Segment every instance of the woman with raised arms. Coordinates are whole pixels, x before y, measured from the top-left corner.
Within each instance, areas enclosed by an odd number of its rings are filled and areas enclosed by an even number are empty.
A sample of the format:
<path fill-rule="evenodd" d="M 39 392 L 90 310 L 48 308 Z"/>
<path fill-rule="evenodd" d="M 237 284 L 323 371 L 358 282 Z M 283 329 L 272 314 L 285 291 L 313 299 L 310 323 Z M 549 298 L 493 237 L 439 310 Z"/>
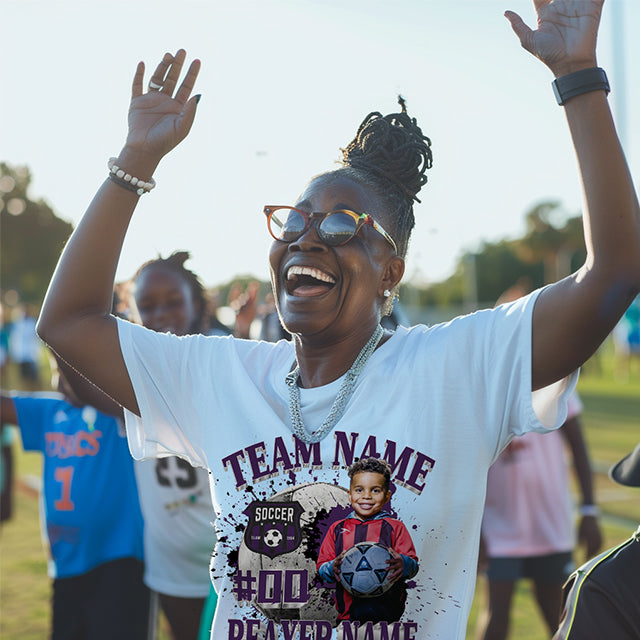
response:
<path fill-rule="evenodd" d="M 572 275 L 508 305 L 462 317 L 444 325 L 402 328 L 389 335 L 379 327 L 401 280 L 416 198 L 431 162 L 430 142 L 408 114 L 369 114 L 345 151 L 342 167 L 313 178 L 293 204 L 265 206 L 264 214 L 274 239 L 269 256 L 274 293 L 280 317 L 294 341 L 270 343 L 228 338 L 158 334 L 110 316 L 113 279 L 128 223 L 140 196 L 153 187 L 152 175 L 160 160 L 188 134 L 195 115 L 198 96 L 191 96 L 201 63 L 193 61 L 179 84 L 186 53 L 166 54 L 143 89 L 144 65 L 140 63 L 134 76 L 128 137 L 109 174 L 65 248 L 52 281 L 38 325 L 40 336 L 62 357 L 126 408 L 130 446 L 137 457 L 177 455 L 211 471 L 218 540 L 211 573 L 220 598 L 212 635 L 213 639 L 371 637 L 463 639 L 472 598 L 487 469 L 514 435 L 559 427 L 579 368 L 593 354 L 640 289 L 640 225 L 636 195 L 609 110 L 606 76 L 596 63 L 596 38 L 603 0 L 533 0 L 539 21 L 533 31 L 512 11 L 505 14 L 522 45 L 552 70 L 558 102 L 563 105 L 577 156 L 584 192 L 585 264 Z M 322 534 L 348 514 L 348 465 L 363 457 L 386 459 L 393 468 L 389 515 L 403 522 L 415 544 L 420 570 L 407 585 L 407 603 L 400 620 L 349 620 L 336 628 L 334 591 L 316 582 L 315 565 Z M 366 541 L 391 547 L 393 532 L 376 522 Z M 521 153 L 533 142 L 520 137 Z"/>

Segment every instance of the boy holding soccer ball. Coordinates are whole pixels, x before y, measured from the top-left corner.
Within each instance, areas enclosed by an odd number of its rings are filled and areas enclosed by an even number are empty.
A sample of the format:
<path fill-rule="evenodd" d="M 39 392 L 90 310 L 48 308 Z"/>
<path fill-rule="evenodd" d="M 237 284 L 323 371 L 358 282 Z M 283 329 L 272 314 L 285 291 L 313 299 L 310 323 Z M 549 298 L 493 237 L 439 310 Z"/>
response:
<path fill-rule="evenodd" d="M 384 509 L 391 497 L 390 485 L 391 467 L 384 459 L 366 458 L 355 462 L 347 469 L 350 479 L 349 498 L 353 511 L 344 519 L 334 522 L 327 531 L 321 546 L 317 563 L 318 573 L 324 582 L 336 582 L 335 600 L 339 620 L 366 622 L 394 622 L 400 620 L 403 613 L 406 599 L 406 581 L 418 573 L 418 560 L 412 540 L 406 526 Z M 341 571 L 344 558 L 351 549 L 361 543 L 370 543 L 386 548 L 390 556 L 383 567 L 374 572 L 381 577 L 381 583 L 371 595 L 358 594 L 356 589 L 349 587 L 347 581 L 341 579 Z"/>

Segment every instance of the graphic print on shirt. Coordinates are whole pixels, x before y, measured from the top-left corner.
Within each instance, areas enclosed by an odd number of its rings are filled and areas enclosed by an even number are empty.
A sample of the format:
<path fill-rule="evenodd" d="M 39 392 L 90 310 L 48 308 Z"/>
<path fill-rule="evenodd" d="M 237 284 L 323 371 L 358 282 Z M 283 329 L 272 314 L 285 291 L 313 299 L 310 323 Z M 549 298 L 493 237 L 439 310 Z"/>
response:
<path fill-rule="evenodd" d="M 71 458 L 81 458 L 85 456 L 97 456 L 100 450 L 100 443 L 103 433 L 95 428 L 97 412 L 93 407 L 84 407 L 81 413 L 81 418 L 86 427 L 71 434 L 60 431 L 49 431 L 44 433 L 45 441 L 45 447 L 44 452 L 47 457 L 63 460 Z M 57 466 L 54 470 L 53 477 L 59 487 L 59 497 L 53 501 L 53 506 L 56 511 L 73 511 L 76 507 L 72 495 L 72 484 L 75 467 L 71 463 L 70 466 Z M 53 422 L 57 425 L 66 424 L 68 420 L 67 413 L 61 409 L 56 412 Z M 54 541 L 65 537 L 65 531 L 59 531 L 52 525 L 49 532 L 50 539 Z M 76 534 L 67 532 L 66 537 L 72 537 Z"/>
<path fill-rule="evenodd" d="M 403 618 L 407 590 L 420 588 L 411 580 L 417 572 L 419 562 L 408 530 L 387 502 L 382 511 L 365 520 L 356 517 L 349 497 L 347 467 L 359 458 L 374 457 L 386 460 L 392 467 L 390 492 L 410 491 L 419 496 L 435 463 L 433 459 L 407 446 L 400 451 L 395 442 L 387 440 L 380 452 L 372 435 L 360 451 L 355 451 L 356 433 L 334 432 L 336 446 L 334 458 L 328 465 L 321 457 L 320 443 L 306 445 L 293 436 L 292 451 L 288 451 L 283 438 L 277 436 L 271 451 L 261 442 L 223 458 L 223 466 L 234 478 L 237 491 L 253 498 L 236 520 L 235 529 L 243 533 L 238 549 L 228 549 L 226 565 L 230 571 L 233 597 L 240 604 L 250 604 L 256 616 L 228 620 L 228 640 L 295 638 L 330 639 L 338 626 L 339 637 L 358 639 L 379 637 L 369 634 L 377 630 L 384 637 L 405 640 L 414 639 L 418 624 Z M 347 552 L 354 549 L 347 580 L 338 581 L 328 568 L 342 551 Z M 402 576 L 389 584 L 389 547 L 404 560 Z M 305 467 L 316 474 L 309 483 L 309 475 L 299 473 Z M 273 490 L 283 478 L 289 486 Z M 320 477 L 333 479 L 333 483 L 320 481 Z M 318 569 L 326 562 L 324 572 Z"/>

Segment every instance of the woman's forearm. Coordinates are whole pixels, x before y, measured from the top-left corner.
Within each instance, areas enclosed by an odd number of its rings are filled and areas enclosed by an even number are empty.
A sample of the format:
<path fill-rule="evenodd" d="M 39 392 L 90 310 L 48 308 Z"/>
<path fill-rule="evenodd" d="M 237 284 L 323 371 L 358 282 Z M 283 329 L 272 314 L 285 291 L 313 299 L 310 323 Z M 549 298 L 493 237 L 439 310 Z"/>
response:
<path fill-rule="evenodd" d="M 138 408 L 120 350 L 116 320 L 111 314 L 114 279 L 119 256 L 131 216 L 137 203 L 138 196 L 107 180 L 100 188 L 63 251 L 46 295 L 37 327 L 38 334 L 58 355 L 102 389 L 119 403 L 135 412 Z"/>
<path fill-rule="evenodd" d="M 627 304 L 634 296 L 640 281 L 640 214 L 635 190 L 628 166 L 616 132 L 606 96 L 603 91 L 595 91 L 570 99 L 564 107 L 576 153 L 583 188 L 585 205 L 583 219 L 588 256 L 586 267 L 605 270 L 613 278 L 620 278 L 620 291 Z"/>
<path fill-rule="evenodd" d="M 77 324 L 88 320 L 106 318 L 111 312 L 114 279 L 120 253 L 128 226 L 139 197 L 107 179 L 97 193 L 64 249 L 49 286 L 38 322 L 37 329 L 41 338 L 56 350 L 60 349 L 66 352 L 67 342 L 72 341 Z"/>

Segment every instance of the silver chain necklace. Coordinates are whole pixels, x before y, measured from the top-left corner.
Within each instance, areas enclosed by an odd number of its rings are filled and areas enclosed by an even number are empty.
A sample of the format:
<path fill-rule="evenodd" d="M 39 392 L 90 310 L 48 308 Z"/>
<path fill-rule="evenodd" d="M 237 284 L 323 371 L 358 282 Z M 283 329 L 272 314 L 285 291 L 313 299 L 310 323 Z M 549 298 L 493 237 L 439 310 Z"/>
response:
<path fill-rule="evenodd" d="M 289 388 L 289 411 L 294 434 L 302 441 L 308 444 L 319 442 L 334 426 L 344 413 L 345 407 L 355 388 L 355 384 L 366 363 L 377 347 L 384 333 L 382 328 L 379 324 L 369 340 L 364 346 L 348 371 L 327 417 L 319 429 L 310 434 L 305 428 L 301 411 L 300 389 L 298 385 L 300 370 L 297 361 L 294 369 L 286 376 L 285 381 Z"/>

